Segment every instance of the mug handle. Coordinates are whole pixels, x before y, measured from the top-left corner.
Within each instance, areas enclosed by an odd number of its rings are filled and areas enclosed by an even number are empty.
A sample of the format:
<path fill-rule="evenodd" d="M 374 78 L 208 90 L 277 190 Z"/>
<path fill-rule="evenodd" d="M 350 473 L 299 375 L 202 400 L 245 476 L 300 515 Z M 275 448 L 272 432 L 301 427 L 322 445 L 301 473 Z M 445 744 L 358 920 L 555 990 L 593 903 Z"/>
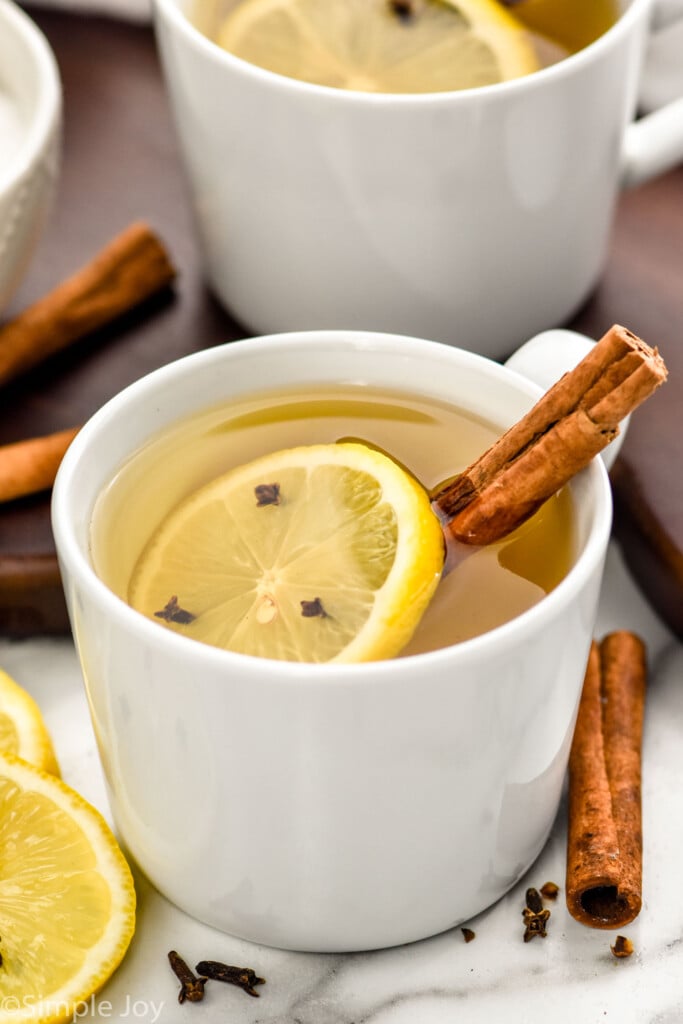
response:
<path fill-rule="evenodd" d="M 507 367 L 537 384 L 545 391 L 565 373 L 574 368 L 596 343 L 583 334 L 565 329 L 552 329 L 540 333 L 522 345 L 505 363 Z M 620 424 L 620 434 L 600 453 L 606 467 L 610 469 L 623 443 L 630 417 L 626 417 Z"/>
<path fill-rule="evenodd" d="M 674 168 L 683 158 L 683 96 L 632 123 L 626 129 L 622 158 L 621 187 L 628 188 L 636 186 L 666 171 Z"/>

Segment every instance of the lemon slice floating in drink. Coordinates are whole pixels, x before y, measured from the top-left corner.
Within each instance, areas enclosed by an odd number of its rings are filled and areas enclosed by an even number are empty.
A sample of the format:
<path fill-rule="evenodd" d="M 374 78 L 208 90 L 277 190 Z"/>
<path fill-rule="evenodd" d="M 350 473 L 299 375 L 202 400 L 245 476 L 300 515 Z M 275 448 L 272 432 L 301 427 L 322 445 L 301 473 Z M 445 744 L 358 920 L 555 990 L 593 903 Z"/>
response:
<path fill-rule="evenodd" d="M 2 957 L 0 989 L 3 1021 L 49 1024 L 71 1020 L 87 999 L 105 983 L 123 958 L 135 928 L 135 893 L 131 873 L 112 833 L 98 812 L 62 781 L 9 754 L 0 755 L 0 950 Z"/>
<path fill-rule="evenodd" d="M 13 754 L 45 771 L 58 775 L 59 770 L 50 736 L 38 706 L 31 696 L 6 673 L 0 669 L 0 752 Z"/>
<path fill-rule="evenodd" d="M 393 657 L 406 645 L 434 593 L 443 568 L 444 546 L 442 529 L 421 486 L 389 457 L 356 442 L 303 447 L 277 452 L 230 471 L 188 497 L 168 515 L 144 549 L 131 579 L 129 601 L 135 609 L 176 631 L 203 642 L 248 655 L 302 662 L 359 662 Z"/>
<path fill-rule="evenodd" d="M 393 93 L 419 93 L 449 91 L 492 84 L 531 73 L 539 66 L 531 35 L 497 0 L 241 0 L 226 17 L 214 38 L 220 46 L 248 62 L 294 79 L 350 90 Z"/>

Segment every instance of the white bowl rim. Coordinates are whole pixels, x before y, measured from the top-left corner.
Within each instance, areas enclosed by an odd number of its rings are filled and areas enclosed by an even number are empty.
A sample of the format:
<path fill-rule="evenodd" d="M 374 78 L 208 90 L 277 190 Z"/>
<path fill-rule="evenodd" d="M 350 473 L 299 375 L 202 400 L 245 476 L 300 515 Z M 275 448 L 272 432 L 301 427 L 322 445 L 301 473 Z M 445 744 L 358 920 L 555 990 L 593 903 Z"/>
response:
<path fill-rule="evenodd" d="M 39 94 L 34 117 L 26 128 L 24 141 L 19 151 L 0 175 L 0 196 L 32 173 L 34 165 L 40 160 L 47 142 L 61 119 L 62 103 L 62 86 L 56 58 L 44 34 L 33 20 L 12 0 L 0 0 L 0 27 L 5 31 L 9 29 L 26 44 L 33 58 L 39 85 Z M 11 82 L 6 82 L 5 88 L 11 88 Z"/>
<path fill-rule="evenodd" d="M 265 665 L 277 665 L 277 685 L 295 685 L 337 682 L 346 685 L 391 682 L 415 676 L 421 665 L 434 667 L 439 661 L 448 661 L 449 672 L 478 660 L 489 649 L 511 647 L 523 642 L 570 603 L 605 556 L 611 530 L 612 504 L 609 480 L 602 458 L 596 457 L 577 477 L 588 479 L 595 493 L 594 523 L 584 547 L 565 578 L 535 606 L 493 630 L 440 650 L 386 660 L 352 664 L 273 661 L 214 648 L 164 629 L 127 605 L 98 576 L 80 546 L 69 511 L 73 478 L 82 454 L 96 434 L 111 428 L 129 402 L 141 398 L 182 374 L 187 366 L 220 364 L 227 351 L 256 346 L 266 355 L 270 346 L 292 345 L 313 346 L 330 341 L 351 348 L 368 344 L 393 354 L 403 349 L 414 357 L 416 345 L 428 356 L 449 359 L 451 353 L 466 364 L 482 367 L 535 401 L 543 390 L 518 373 L 477 354 L 445 344 L 406 336 L 353 330 L 287 331 L 232 341 L 184 356 L 143 376 L 110 399 L 85 423 L 70 445 L 59 468 L 52 495 L 52 526 L 60 561 L 113 621 L 117 621 L 141 640 L 164 644 L 179 660 L 188 660 L 230 673 L 231 666 L 245 676 L 263 679 Z"/>

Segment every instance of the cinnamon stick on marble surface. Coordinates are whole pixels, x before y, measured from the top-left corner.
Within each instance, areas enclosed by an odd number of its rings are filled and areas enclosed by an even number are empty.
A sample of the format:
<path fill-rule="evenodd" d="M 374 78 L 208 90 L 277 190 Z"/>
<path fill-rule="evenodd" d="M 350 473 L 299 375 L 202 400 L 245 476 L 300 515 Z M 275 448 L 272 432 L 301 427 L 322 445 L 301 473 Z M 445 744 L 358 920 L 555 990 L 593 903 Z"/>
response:
<path fill-rule="evenodd" d="M 640 912 L 642 900 L 642 865 L 641 748 L 646 688 L 646 654 L 643 642 L 630 631 L 617 631 L 606 636 L 599 645 L 592 643 L 569 761 L 569 799 L 566 897 L 569 912 L 579 922 L 597 928 L 618 928 L 630 923 Z"/>
<path fill-rule="evenodd" d="M 137 221 L 112 240 L 87 264 L 45 296 L 0 328 L 0 385 L 4 384 L 71 344 L 130 310 L 170 283 L 175 275 L 175 270 L 162 243 L 145 223 Z"/>
<path fill-rule="evenodd" d="M 469 545 L 484 545 L 500 540 L 531 516 L 542 504 L 590 462 L 619 432 L 619 423 L 665 381 L 668 372 L 658 353 L 624 327 L 615 324 L 581 362 L 547 391 L 531 410 L 465 471 L 440 486 L 431 496 L 432 506 L 442 523 L 447 538 Z"/>

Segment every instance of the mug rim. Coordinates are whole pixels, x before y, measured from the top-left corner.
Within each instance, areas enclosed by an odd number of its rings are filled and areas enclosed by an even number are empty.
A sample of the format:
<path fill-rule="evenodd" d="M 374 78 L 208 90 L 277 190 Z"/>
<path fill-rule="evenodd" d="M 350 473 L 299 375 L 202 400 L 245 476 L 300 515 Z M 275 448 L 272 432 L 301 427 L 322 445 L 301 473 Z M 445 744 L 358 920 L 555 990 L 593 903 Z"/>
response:
<path fill-rule="evenodd" d="M 21 39 L 31 55 L 38 82 L 38 94 L 33 115 L 24 130 L 24 138 L 15 157 L 10 160 L 0 177 L 0 195 L 28 175 L 42 154 L 46 141 L 59 122 L 61 116 L 62 98 L 61 80 L 55 56 L 44 34 L 28 14 L 12 0 L 0 0 L 0 22 L 6 30 L 12 31 L 14 40 Z M 12 83 L 8 82 L 10 97 Z"/>
<path fill-rule="evenodd" d="M 283 91 L 317 96 L 330 102 L 367 107 L 395 105 L 403 107 L 467 103 L 474 97 L 483 101 L 500 99 L 509 93 L 513 94 L 536 88 L 535 82 L 565 78 L 580 70 L 583 65 L 599 58 L 603 51 L 618 43 L 621 36 L 628 33 L 632 24 L 645 15 L 653 0 L 631 0 L 626 10 L 621 11 L 613 25 L 592 42 L 554 64 L 517 78 L 488 85 L 443 92 L 411 93 L 377 93 L 342 89 L 306 82 L 257 66 L 219 47 L 193 24 L 183 8 L 185 0 L 152 0 L 153 19 L 156 27 L 157 20 L 163 16 L 179 30 L 193 47 L 215 63 L 239 73 L 263 85 L 276 82 Z"/>
<path fill-rule="evenodd" d="M 439 359 L 470 366 L 499 379 L 534 402 L 543 390 L 518 373 L 477 354 L 442 343 L 379 332 L 332 331 L 287 332 L 232 341 L 182 357 L 151 372 L 124 388 L 91 416 L 73 440 L 62 461 L 53 490 L 51 514 L 59 561 L 110 619 L 145 642 L 164 645 L 167 652 L 196 663 L 263 676 L 265 666 L 276 672 L 278 686 L 287 680 L 296 685 L 334 679 L 350 684 L 412 675 L 418 666 L 434 665 L 445 659 L 451 664 L 465 665 L 508 644 L 516 644 L 542 628 L 544 623 L 572 601 L 605 554 L 610 534 L 612 514 L 611 493 L 606 470 L 599 456 L 577 477 L 587 475 L 595 504 L 588 536 L 567 574 L 554 589 L 522 614 L 483 634 L 436 651 L 358 664 L 285 662 L 246 655 L 206 645 L 167 630 L 133 609 L 101 580 L 78 539 L 74 504 L 78 503 L 74 479 L 81 460 L 104 433 L 115 428 L 115 423 L 128 414 L 130 407 L 149 400 L 187 372 L 226 363 L 243 353 L 258 350 L 265 358 L 273 349 L 298 345 L 304 349 L 330 343 L 350 353 L 370 344 L 375 352 L 401 351 L 433 360 L 436 368 Z M 109 480 L 123 459 L 113 457 L 107 471 Z M 145 444 L 156 431 L 147 431 L 137 444 Z M 95 498 L 87 509 L 90 516 Z"/>

